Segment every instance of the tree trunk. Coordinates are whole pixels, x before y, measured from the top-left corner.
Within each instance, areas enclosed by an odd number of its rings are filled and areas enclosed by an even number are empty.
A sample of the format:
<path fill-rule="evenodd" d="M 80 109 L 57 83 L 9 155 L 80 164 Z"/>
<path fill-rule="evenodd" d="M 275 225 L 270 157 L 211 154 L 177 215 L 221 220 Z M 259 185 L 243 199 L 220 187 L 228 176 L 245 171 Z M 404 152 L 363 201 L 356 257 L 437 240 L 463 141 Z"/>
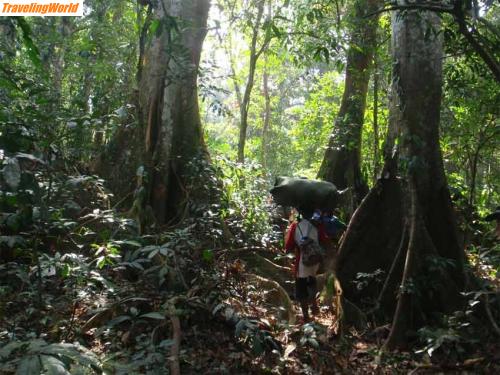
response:
<path fill-rule="evenodd" d="M 268 137 L 270 129 L 271 111 L 269 88 L 268 82 L 269 76 L 267 64 L 267 56 L 266 58 L 263 75 L 263 92 L 265 101 L 264 118 L 261 143 L 262 141 L 261 155 L 262 165 L 264 170 L 267 170 L 268 142 Z"/>
<path fill-rule="evenodd" d="M 370 72 L 370 66 L 376 46 L 376 33 L 378 25 L 378 16 L 366 18 L 367 14 L 374 13 L 382 4 L 380 0 L 358 0 L 354 5 L 350 47 L 348 52 L 345 79 L 345 86 L 340 108 L 318 175 L 321 179 L 332 182 L 340 189 L 350 187 L 354 189 L 350 206 L 346 207 L 348 214 L 352 212 L 369 190 L 361 172 L 361 154 L 362 132 Z"/>
<path fill-rule="evenodd" d="M 457 308 L 463 300 L 460 293 L 465 288 L 464 253 L 458 242 L 457 232 L 439 144 L 439 124 L 442 78 L 442 44 L 439 32 L 439 17 L 429 12 L 407 11 L 405 15 L 397 12 L 393 17 L 393 99 L 391 104 L 390 128 L 386 150 L 391 150 L 397 137 L 400 154 L 388 151 L 382 176 L 354 214 L 339 252 L 337 271 L 346 298 L 357 303 L 362 303 L 364 298 L 373 297 L 379 289 L 375 283 L 361 290 L 354 287 L 353 282 L 359 272 L 372 273 L 378 269 L 383 270 L 387 278 L 376 308 L 386 320 L 395 312 L 390 336 L 386 344 L 389 349 L 402 346 L 407 341 L 409 332 L 431 322 L 435 313 L 447 313 Z"/>
<path fill-rule="evenodd" d="M 376 183 L 379 175 L 379 170 L 380 164 L 379 157 L 379 136 L 378 115 L 378 111 L 379 101 L 378 97 L 379 87 L 379 75 L 377 69 L 376 56 L 374 59 L 373 90 L 373 131 L 374 135 L 373 142 L 373 148 L 374 146 L 373 155 L 374 160 L 373 169 L 373 182 Z"/>
<path fill-rule="evenodd" d="M 65 56 L 67 48 L 66 43 L 67 38 L 71 35 L 72 30 L 72 25 L 70 17 L 61 17 L 60 26 L 59 24 L 58 31 L 60 34 L 62 45 L 58 52 L 59 53 L 54 53 L 52 65 L 53 65 L 53 80 L 54 90 L 58 103 L 61 104 L 62 88 L 64 71 L 65 67 Z"/>
<path fill-rule="evenodd" d="M 480 151 L 481 150 L 480 146 L 478 146 L 475 151 L 472 159 L 470 162 L 470 176 L 469 193 L 468 204 L 470 208 L 472 208 L 474 203 L 476 185 L 477 171 L 478 164 Z"/>
<path fill-rule="evenodd" d="M 203 41 L 205 37 L 209 6 L 209 0 L 173 0 L 168 2 L 160 1 L 153 8 L 153 18 L 160 22 L 159 28 L 164 28 L 153 39 L 144 56 L 139 89 L 139 102 L 141 122 L 145 125 L 144 146 L 146 164 L 150 173 L 149 179 L 150 187 L 148 202 L 153 209 L 156 219 L 160 224 L 172 219 L 180 219 L 188 196 L 187 185 L 188 163 L 195 158 L 208 159 L 200 121 L 197 90 L 197 75 Z M 171 25 L 174 19 L 177 26 Z M 202 181 L 198 181 L 202 187 Z"/>
<path fill-rule="evenodd" d="M 161 0 L 151 5 L 151 19 L 148 15 L 147 23 L 157 23 L 158 27 L 149 43 L 145 43 L 145 34 L 141 32 L 141 57 L 138 68 L 138 93 L 137 102 L 139 122 L 138 126 L 125 126 L 120 128 L 108 146 L 107 152 L 101 155 L 95 167 L 101 173 L 109 176 L 110 183 L 121 197 L 143 189 L 140 195 L 141 205 L 148 206 L 144 208 L 154 213 L 157 223 L 161 224 L 183 220 L 188 208 L 197 207 L 213 198 L 208 189 L 206 178 L 200 170 L 194 171 L 195 166 L 192 162 L 208 163 L 209 159 L 204 140 L 199 112 L 197 88 L 197 76 L 202 46 L 207 30 L 207 18 L 210 4 L 209 0 Z M 146 178 L 137 176 L 136 184 L 133 178 L 140 165 L 145 166 Z"/>
<path fill-rule="evenodd" d="M 261 47 L 257 49 L 257 43 L 261 26 L 265 2 L 265 0 L 258 0 L 257 7 L 257 14 L 252 29 L 252 38 L 250 47 L 249 70 L 246 84 L 240 108 L 240 127 L 238 147 L 238 162 L 243 163 L 245 158 L 245 152 L 246 136 L 248 125 L 248 117 L 251 95 L 253 88 L 257 63 L 258 59 L 262 53 L 267 47 L 269 40 L 267 36 Z"/>
<path fill-rule="evenodd" d="M 226 49 L 226 52 L 229 58 L 231 73 L 231 78 L 236 95 L 237 100 L 238 104 L 238 107 L 241 111 L 242 103 L 242 97 L 240 85 L 239 85 L 236 72 L 236 65 L 234 60 L 232 42 L 232 36 L 230 33 L 227 38 L 228 38 L 228 42 L 229 44 Z M 219 41 L 222 43 L 222 40 Z"/>

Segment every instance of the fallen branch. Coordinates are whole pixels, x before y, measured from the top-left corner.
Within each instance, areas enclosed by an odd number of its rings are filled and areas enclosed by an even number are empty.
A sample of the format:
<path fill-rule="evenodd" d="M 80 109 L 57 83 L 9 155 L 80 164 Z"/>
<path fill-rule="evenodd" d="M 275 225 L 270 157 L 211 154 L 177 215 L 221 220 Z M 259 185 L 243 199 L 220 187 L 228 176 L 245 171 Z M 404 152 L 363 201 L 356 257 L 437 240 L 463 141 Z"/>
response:
<path fill-rule="evenodd" d="M 235 257 L 239 256 L 243 254 L 254 252 L 269 253 L 269 249 L 262 247 L 254 247 L 248 246 L 250 247 L 246 247 L 234 249 L 227 249 L 215 250 L 216 253 L 218 257 L 225 255 L 232 256 L 230 257 Z"/>
<path fill-rule="evenodd" d="M 173 344 L 171 348 L 169 360 L 170 360 L 170 373 L 173 375 L 181 375 L 180 368 L 179 355 L 180 351 L 181 333 L 181 329 L 179 317 L 175 313 L 171 313 L 170 317 L 172 325 L 173 335 Z"/>
<path fill-rule="evenodd" d="M 264 257 L 257 254 L 256 253 L 256 257 L 260 258 L 262 261 L 266 263 L 270 266 L 274 268 L 278 271 L 285 272 L 291 274 L 291 269 L 292 268 L 279 265 Z"/>

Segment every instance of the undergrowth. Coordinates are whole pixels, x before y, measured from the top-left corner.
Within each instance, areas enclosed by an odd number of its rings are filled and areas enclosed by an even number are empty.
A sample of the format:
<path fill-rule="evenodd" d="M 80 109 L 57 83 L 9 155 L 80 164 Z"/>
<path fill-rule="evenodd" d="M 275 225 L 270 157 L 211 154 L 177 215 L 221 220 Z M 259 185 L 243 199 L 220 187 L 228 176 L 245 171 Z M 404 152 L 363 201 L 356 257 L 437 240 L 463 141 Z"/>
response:
<path fill-rule="evenodd" d="M 277 289 L 270 287 L 258 276 L 248 259 L 260 257 L 281 267 L 285 278 L 293 278 L 288 272 L 289 260 L 280 254 L 282 235 L 277 224 L 282 219 L 267 198 L 268 180 L 251 164 L 243 166 L 218 157 L 212 166 L 192 164 L 197 173 L 206 173 L 207 189 L 218 193 L 221 202 L 189 207 L 192 213 L 181 223 L 141 234 L 135 221 L 113 206 L 114 198 L 98 176 L 69 175 L 67 170 L 54 168 L 44 160 L 30 154 L 10 154 L 3 157 L 0 203 L 0 259 L 0 372 L 23 374 L 124 373 L 167 373 L 177 361 L 184 373 L 318 373 L 370 371 L 392 372 L 432 366 L 446 357 L 451 368 L 459 363 L 468 368 L 495 369 L 495 346 L 488 331 L 489 322 L 480 321 L 482 307 L 493 302 L 498 269 L 498 247 L 471 249 L 470 266 L 485 282 L 469 295 L 466 308 L 442 319 L 441 327 L 426 327 L 418 332 L 419 352 L 394 354 L 379 352 L 387 332 L 378 328 L 360 332 L 349 330 L 337 335 L 335 309 L 326 305 L 316 323 L 296 325 L 289 317 Z M 361 275 L 359 287 L 371 282 L 371 275 Z M 498 310 L 491 306 L 490 313 L 497 320 Z M 473 349 L 485 337 L 481 351 Z"/>

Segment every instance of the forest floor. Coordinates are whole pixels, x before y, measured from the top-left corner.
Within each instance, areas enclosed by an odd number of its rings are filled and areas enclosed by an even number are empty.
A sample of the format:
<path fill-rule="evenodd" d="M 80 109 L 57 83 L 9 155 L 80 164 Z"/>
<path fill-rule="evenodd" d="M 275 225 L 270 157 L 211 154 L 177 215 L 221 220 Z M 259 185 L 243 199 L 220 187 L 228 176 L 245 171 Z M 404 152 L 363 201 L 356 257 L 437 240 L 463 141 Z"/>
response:
<path fill-rule="evenodd" d="M 48 228 L 36 228 L 29 232 L 0 237 L 3 242 L 35 240 L 27 252 L 17 249 L 11 260 L 0 265 L 0 373 L 32 374 L 41 372 L 63 374 L 101 372 L 123 374 L 195 374 L 294 374 L 367 373 L 382 374 L 405 373 L 500 373 L 500 346 L 497 340 L 476 341 L 464 338 L 450 328 L 415 350 L 385 353 L 381 349 L 389 328 L 369 326 L 362 332 L 351 329 L 339 330 L 339 312 L 334 298 L 323 295 L 321 313 L 311 323 L 301 324 L 297 307 L 290 299 L 293 289 L 290 261 L 277 247 L 233 246 L 213 242 L 214 233 L 221 233 L 220 222 L 210 217 L 188 220 L 178 227 L 165 228 L 148 235 L 138 236 L 131 228 L 131 221 L 114 210 L 95 208 L 73 219 L 57 217 Z"/>

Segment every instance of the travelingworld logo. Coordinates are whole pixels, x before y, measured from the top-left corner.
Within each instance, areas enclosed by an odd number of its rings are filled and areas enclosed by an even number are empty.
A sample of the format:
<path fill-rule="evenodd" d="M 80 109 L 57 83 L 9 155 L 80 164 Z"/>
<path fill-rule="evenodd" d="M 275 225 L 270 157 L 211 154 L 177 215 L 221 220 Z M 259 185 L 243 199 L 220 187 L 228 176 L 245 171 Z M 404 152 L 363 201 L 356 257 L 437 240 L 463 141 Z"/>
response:
<path fill-rule="evenodd" d="M 0 0 L 0 16 L 83 16 L 83 0 L 61 0 L 57 1 L 49 0 L 37 0 L 33 1 L 27 0 Z"/>

